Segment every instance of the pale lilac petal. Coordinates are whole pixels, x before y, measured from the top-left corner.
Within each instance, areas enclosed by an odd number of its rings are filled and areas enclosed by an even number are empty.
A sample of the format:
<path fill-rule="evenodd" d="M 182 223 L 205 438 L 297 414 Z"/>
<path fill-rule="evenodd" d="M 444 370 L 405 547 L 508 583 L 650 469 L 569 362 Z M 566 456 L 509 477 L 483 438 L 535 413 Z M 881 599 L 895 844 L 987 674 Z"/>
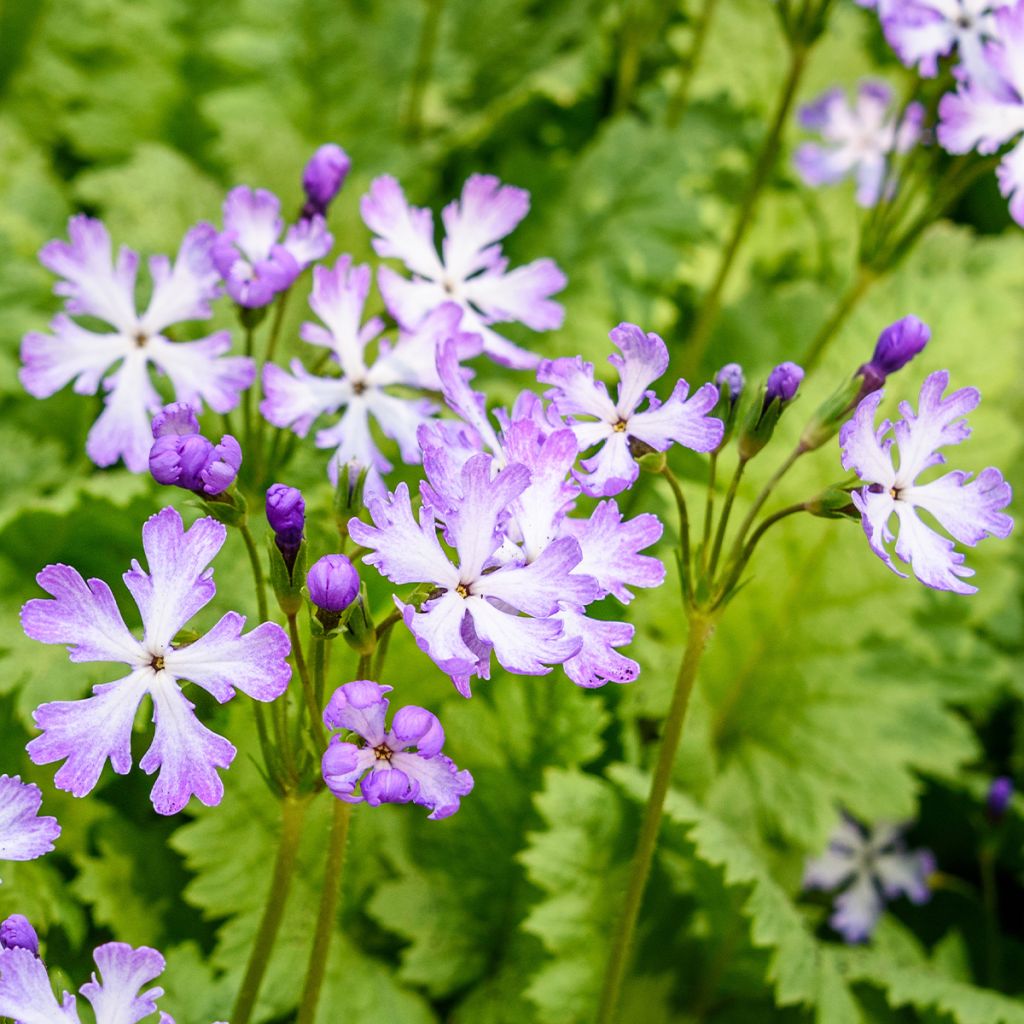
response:
<path fill-rule="evenodd" d="M 589 519 L 566 518 L 562 525 L 563 532 L 577 539 L 583 555 L 576 572 L 594 577 L 605 594 L 610 593 L 623 603 L 629 603 L 634 595 L 627 587 L 657 587 L 664 581 L 665 567 L 659 558 L 638 554 L 641 550 L 657 542 L 663 533 L 663 525 L 654 514 L 645 513 L 625 522 L 615 501 L 600 502 Z"/>
<path fill-rule="evenodd" d="M 152 671 L 147 668 L 135 671 L 120 681 L 96 686 L 91 697 L 81 700 L 44 703 L 32 715 L 42 734 L 31 741 L 26 748 L 33 762 L 40 765 L 60 760 L 65 762 L 55 775 L 55 786 L 81 798 L 94 788 L 108 758 L 116 774 L 127 774 L 132 765 L 131 746 L 132 726 L 139 706 L 153 677 Z"/>
<path fill-rule="evenodd" d="M 718 389 L 712 384 L 704 384 L 687 400 L 689 387 L 685 380 L 679 380 L 667 402 L 659 405 L 653 395 L 647 410 L 629 416 L 628 434 L 663 452 L 674 443 L 695 451 L 706 452 L 714 450 L 721 442 L 725 430 L 722 421 L 709 415 L 718 401 Z"/>
<path fill-rule="evenodd" d="M 444 303 L 452 301 L 453 295 L 432 279 L 407 279 L 388 267 L 379 267 L 378 272 L 378 287 L 388 311 L 404 330 L 415 330 L 430 313 Z"/>
<path fill-rule="evenodd" d="M 595 578 L 572 572 L 581 559 L 580 546 L 574 538 L 564 537 L 547 546 L 536 560 L 524 566 L 506 567 L 492 573 L 482 575 L 471 584 L 469 593 L 499 600 L 514 608 L 533 616 L 547 616 L 556 613 L 560 601 L 581 607 L 598 598 L 599 588 Z"/>
<path fill-rule="evenodd" d="M 94 958 L 100 973 L 100 980 L 93 974 L 91 981 L 81 986 L 80 992 L 92 1005 L 98 1024 L 134 1024 L 157 1010 L 155 1001 L 163 994 L 163 989 L 158 986 L 141 993 L 139 989 L 159 976 L 165 968 L 164 958 L 156 950 L 144 946 L 136 949 L 124 943 L 112 942 L 99 946 L 94 952 Z"/>
<path fill-rule="evenodd" d="M 333 237 L 328 230 L 324 217 L 319 213 L 309 218 L 302 218 L 288 229 L 282 246 L 294 259 L 300 268 L 304 268 L 327 255 L 333 244 Z"/>
<path fill-rule="evenodd" d="M 959 542 L 973 546 L 988 536 L 1006 538 L 1013 529 L 1013 519 L 1001 511 L 1011 502 L 1012 490 L 997 469 L 989 467 L 971 481 L 969 473 L 954 471 L 926 484 L 906 488 L 899 493 L 901 500 L 925 509 Z"/>
<path fill-rule="evenodd" d="M 480 335 L 462 330 L 463 310 L 456 302 L 445 302 L 429 313 L 415 329 L 402 332 L 398 343 L 392 347 L 382 344 L 379 357 L 368 374 L 367 381 L 379 387 L 396 384 L 442 391 L 442 381 L 438 374 L 438 359 L 445 345 L 453 346 L 455 362 L 479 355 L 483 344 Z"/>
<path fill-rule="evenodd" d="M 885 546 L 895 538 L 888 525 L 892 515 L 896 510 L 896 502 L 889 491 L 866 489 L 851 493 L 851 500 L 862 516 L 862 525 L 872 550 L 894 573 L 905 578 L 906 574 L 898 570 Z"/>
<path fill-rule="evenodd" d="M 429 421 L 438 410 L 438 406 L 426 399 L 412 399 L 396 397 L 375 389 L 365 393 L 366 406 L 384 434 L 398 444 L 402 460 L 407 464 L 418 464 L 423 457 L 418 441 L 418 431 L 421 425 Z"/>
<path fill-rule="evenodd" d="M 444 744 L 445 738 L 444 730 L 438 718 L 432 713 L 421 707 L 410 705 L 399 709 L 394 716 L 391 732 L 387 736 L 387 744 L 392 750 L 414 747 L 421 757 L 432 757 L 440 752 Z"/>
<path fill-rule="evenodd" d="M 275 195 L 264 189 L 253 190 L 247 186 L 238 186 L 228 193 L 223 206 L 224 229 L 235 234 L 235 243 L 252 263 L 269 259 L 283 228 L 283 222 L 280 216 L 280 202 Z"/>
<path fill-rule="evenodd" d="M 303 325 L 303 336 L 306 341 L 328 347 L 334 352 L 344 375 L 359 380 L 365 378 L 364 348 L 373 337 L 365 334 L 362 327 L 363 313 L 372 278 L 371 268 L 366 264 L 354 266 L 350 255 L 342 255 L 334 267 L 318 266 L 313 271 L 314 283 L 309 305 L 328 328 L 324 335 L 308 332 L 309 324 Z"/>
<path fill-rule="evenodd" d="M 143 349 L 136 348 L 126 355 L 119 369 L 104 382 L 108 390 L 104 410 L 89 432 L 86 445 L 87 455 L 99 466 L 109 466 L 121 459 L 131 471 L 139 473 L 148 470 L 148 455 L 152 445 L 151 417 L 161 408 L 162 402 L 150 382 L 146 355 Z"/>
<path fill-rule="evenodd" d="M 64 992 L 63 1005 L 59 1004 L 54 995 L 45 964 L 28 949 L 17 948 L 13 949 L 0 949 L 0 1017 L 9 1018 L 24 1024 L 80 1024 L 73 996 Z"/>
<path fill-rule="evenodd" d="M 616 409 L 619 419 L 628 420 L 642 401 L 650 385 L 664 374 L 669 364 L 668 350 L 664 342 L 657 334 L 644 332 L 635 324 L 621 323 L 609 333 L 609 337 L 621 352 L 609 356 L 608 361 L 617 369 L 620 379 Z"/>
<path fill-rule="evenodd" d="M 549 297 L 565 289 L 567 277 L 553 260 L 544 257 L 510 271 L 505 271 L 505 261 L 466 281 L 463 288 L 465 296 L 483 315 L 488 323 L 513 321 L 519 322 L 536 331 L 559 329 L 564 321 L 564 306 Z"/>
<path fill-rule="evenodd" d="M 372 182 L 368 194 L 361 199 L 360 209 L 364 222 L 378 237 L 373 240 L 374 249 L 381 257 L 394 257 L 403 261 L 410 270 L 425 277 L 437 280 L 441 278 L 443 271 L 434 243 L 433 217 L 429 210 L 410 206 L 399 183 L 392 176 L 380 176 Z"/>
<path fill-rule="evenodd" d="M 577 472 L 577 477 L 584 491 L 592 497 L 611 497 L 630 487 L 639 476 L 639 468 L 629 449 L 628 435 L 623 431 L 615 431 L 609 435 L 602 448 L 594 456 L 580 461 L 585 473 Z M 585 447 L 581 441 L 580 448 Z"/>
<path fill-rule="evenodd" d="M 67 644 L 70 658 L 73 662 L 100 661 L 136 663 L 145 658 L 144 648 L 127 629 L 109 586 L 102 580 L 90 579 L 87 583 L 74 568 L 60 564 L 47 566 L 35 577 L 39 585 L 53 599 L 32 599 L 24 605 L 21 612 L 22 626 L 29 637 L 42 643 Z"/>
<path fill-rule="evenodd" d="M 359 748 L 354 744 L 342 741 L 339 736 L 333 736 L 322 758 L 322 773 L 328 788 L 335 797 L 349 803 L 358 803 L 363 801 L 363 795 L 353 796 L 354 789 L 363 775 L 372 768 L 377 759 L 374 748 L 370 746 Z"/>
<path fill-rule="evenodd" d="M 875 873 L 881 884 L 886 897 L 891 899 L 904 895 L 914 903 L 919 904 L 927 902 L 932 894 L 927 880 L 934 870 L 934 859 L 930 851 L 920 850 L 910 852 L 898 849 L 877 856 L 873 863 Z"/>
<path fill-rule="evenodd" d="M 369 419 L 370 404 L 366 393 L 353 396 L 338 422 L 317 432 L 314 442 L 318 448 L 336 448 L 327 468 L 333 485 L 337 482 L 338 467 L 353 462 L 369 467 L 378 473 L 387 473 L 392 469 L 391 464 L 379 449 L 371 431 Z M 367 493 L 371 492 L 367 480 Z"/>
<path fill-rule="evenodd" d="M 911 566 L 915 576 L 929 587 L 965 594 L 975 593 L 978 588 L 962 582 L 962 578 L 974 575 L 974 570 L 964 565 L 964 555 L 955 549 L 953 542 L 941 536 L 921 522 L 912 506 L 901 500 L 893 503 L 900 523 L 894 551 L 900 559 Z"/>
<path fill-rule="evenodd" d="M 358 734 L 373 748 L 385 742 L 385 719 L 389 704 L 386 694 L 392 691 L 393 687 L 366 680 L 357 680 L 336 688 L 323 714 L 324 723 L 331 729 L 348 729 Z"/>
<path fill-rule="evenodd" d="M 21 347 L 21 369 L 18 377 L 28 393 L 37 398 L 48 398 L 72 381 L 77 394 L 96 394 L 102 379 L 115 362 L 132 351 L 134 342 L 120 334 L 100 334 L 84 329 L 61 313 L 51 323 L 52 334 L 32 332 L 24 336 Z"/>
<path fill-rule="evenodd" d="M 1018 97 L 1004 97 L 980 87 L 961 83 L 955 92 L 946 93 L 939 102 L 939 122 L 936 132 L 940 145 L 950 153 L 961 154 L 975 150 L 984 155 L 992 154 L 1024 130 L 1024 105 Z"/>
<path fill-rule="evenodd" d="M 134 559 L 132 570 L 124 574 L 124 580 L 142 614 L 147 648 L 153 651 L 165 651 L 176 634 L 192 617 L 212 599 L 215 589 L 210 562 L 226 540 L 226 527 L 210 518 L 199 518 L 186 532 L 179 512 L 168 506 L 149 518 L 142 528 L 143 546 L 149 571 L 148 575 Z"/>
<path fill-rule="evenodd" d="M 842 180 L 855 166 L 853 155 L 845 149 L 835 149 L 807 141 L 798 147 L 793 158 L 796 171 L 804 183 L 812 187 L 834 184 Z"/>
<path fill-rule="evenodd" d="M 320 415 L 336 411 L 352 399 L 354 393 L 350 383 L 342 378 L 319 377 L 306 370 L 298 359 L 293 359 L 290 373 L 273 364 L 266 364 L 263 371 L 263 389 L 266 396 L 260 405 L 260 413 L 274 426 L 292 429 L 299 437 L 304 437 L 312 424 Z"/>
<path fill-rule="evenodd" d="M 850 943 L 862 942 L 868 938 L 876 925 L 883 908 L 882 900 L 870 876 L 866 874 L 860 874 L 852 886 L 836 898 L 834 912 L 828 923 Z"/>
<path fill-rule="evenodd" d="M 203 222 L 190 229 L 184 238 L 173 266 L 165 256 L 154 256 L 148 261 L 153 282 L 153 293 L 148 307 L 139 324 L 140 330 L 149 335 L 157 334 L 169 325 L 183 321 L 206 319 L 212 315 L 211 302 L 218 294 L 220 277 L 213 262 L 211 251 L 217 233 L 212 224 Z"/>
<path fill-rule="evenodd" d="M 884 440 L 884 435 L 890 430 L 890 423 L 885 420 L 877 430 L 874 424 L 875 415 L 884 393 L 881 389 L 866 396 L 859 404 L 852 419 L 843 425 L 839 434 L 839 442 L 843 450 L 841 463 L 845 469 L 853 470 L 865 481 L 881 485 L 887 490 L 895 483 L 896 474 L 890 452 L 892 440 Z"/>
<path fill-rule="evenodd" d="M 608 394 L 605 384 L 594 379 L 594 364 L 583 361 L 581 356 L 542 361 L 537 371 L 537 381 L 555 386 L 545 394 L 553 403 L 559 415 L 566 416 L 586 415 L 595 417 L 609 424 L 615 424 L 619 419 L 615 406 Z"/>
<path fill-rule="evenodd" d="M 151 338 L 147 346 L 147 354 L 172 383 L 177 401 L 187 403 L 200 412 L 205 404 L 216 412 L 225 413 L 236 407 L 243 391 L 252 385 L 255 378 L 255 364 L 252 359 L 240 356 L 224 356 L 231 348 L 230 334 L 225 330 L 205 338 L 189 342 L 170 342 L 159 336 Z"/>
<path fill-rule="evenodd" d="M 916 4 L 912 0 L 903 7 L 896 7 L 882 22 L 888 42 L 902 62 L 909 67 L 916 67 L 923 77 L 933 77 L 937 74 L 939 58 L 948 55 L 956 43 L 955 23 L 951 17 L 946 17 L 930 5 Z"/>
<path fill-rule="evenodd" d="M 477 432 L 483 444 L 496 456 L 503 450 L 487 415 L 485 395 L 474 391 L 468 385 L 474 373 L 461 365 L 459 347 L 449 341 L 441 345 L 436 356 L 436 367 L 444 399 L 451 409 Z"/>
<path fill-rule="evenodd" d="M 475 674 L 486 677 L 486 660 L 468 645 L 463 634 L 464 622 L 468 613 L 468 602 L 451 589 L 441 596 L 424 604 L 422 611 L 418 612 L 410 605 L 401 606 L 405 623 L 412 633 L 420 649 L 429 656 L 440 669 L 450 675 L 457 684 Z M 464 682 L 459 691 L 469 697 L 468 684 Z"/>
<path fill-rule="evenodd" d="M 565 661 L 562 668 L 575 685 L 587 688 L 601 687 L 610 682 L 622 684 L 634 681 L 640 673 L 639 664 L 619 653 L 614 649 L 629 644 L 634 637 L 634 627 L 627 623 L 607 621 L 590 618 L 572 608 L 564 607 L 553 617 L 562 624 L 564 636 L 570 640 L 578 640 L 582 643 L 578 653 Z"/>
<path fill-rule="evenodd" d="M 553 618 L 534 618 L 512 615 L 493 606 L 484 599 L 475 599 L 466 602 L 472 617 L 474 630 L 479 638 L 492 646 L 499 662 L 506 670 L 516 674 L 535 675 L 547 674 L 550 670 L 549 666 L 562 663 L 579 652 L 583 642 L 578 638 L 568 638 L 563 635 L 561 623 Z"/>
<path fill-rule="evenodd" d="M 451 759 L 441 753 L 427 758 L 413 753 L 397 752 L 392 755 L 391 762 L 393 769 L 403 772 L 414 788 L 414 794 L 411 798 L 412 802 L 432 809 L 429 820 L 438 820 L 452 815 L 459 809 L 460 799 L 473 790 L 474 780 L 467 770 L 459 770 Z"/>
<path fill-rule="evenodd" d="M 500 365 L 519 370 L 535 370 L 542 360 L 540 356 L 525 349 L 499 334 L 486 324 L 484 320 L 471 305 L 463 306 L 464 314 L 463 326 L 466 331 L 477 333 L 482 340 L 484 354 Z"/>
<path fill-rule="evenodd" d="M 491 266 L 500 254 L 500 247 L 493 244 L 510 233 L 527 214 L 530 204 L 529 193 L 522 189 L 502 184 L 498 178 L 488 175 L 474 174 L 465 182 L 460 199 L 449 203 L 441 214 L 446 233 L 443 248 L 445 270 L 455 279 L 464 280 L 480 270 Z"/>
<path fill-rule="evenodd" d="M 140 766 L 148 775 L 160 769 L 150 797 L 158 814 L 169 815 L 179 812 L 194 795 L 206 806 L 216 806 L 223 797 L 223 784 L 216 770 L 229 768 L 236 752 L 235 747 L 227 740 L 209 730 L 195 717 L 193 704 L 185 697 L 168 672 L 156 672 L 148 689 L 153 699 L 155 731 L 151 746 L 140 761 Z"/>
<path fill-rule="evenodd" d="M 803 889 L 833 890 L 845 882 L 854 872 L 858 864 L 852 852 L 843 848 L 830 846 L 821 856 L 806 860 L 802 883 Z"/>
<path fill-rule="evenodd" d="M 949 381 L 949 372 L 944 370 L 931 373 L 922 384 L 917 415 L 906 402 L 899 403 L 902 420 L 895 422 L 894 429 L 900 455 L 900 462 L 897 476 L 900 487 L 909 486 L 923 470 L 945 461 L 936 449 L 946 445 L 958 444 L 969 436 L 970 430 L 963 417 L 977 406 L 980 400 L 980 393 L 975 388 L 964 388 L 942 398 Z"/>
<path fill-rule="evenodd" d="M 0 860 L 25 861 L 39 858 L 53 849 L 53 845 L 61 830 L 55 817 L 38 815 L 42 802 L 42 795 L 39 787 L 34 784 L 22 782 L 19 776 L 10 776 L 0 774 Z"/>
<path fill-rule="evenodd" d="M 856 172 L 856 202 L 863 207 L 872 207 L 878 203 L 881 198 L 887 169 L 886 159 L 879 155 L 863 158 Z"/>
<path fill-rule="evenodd" d="M 996 174 L 1001 194 L 1009 200 L 1009 212 L 1017 224 L 1024 226 L 1024 140 L 1007 153 L 997 168 Z"/>
<path fill-rule="evenodd" d="M 175 677 L 185 679 L 204 688 L 222 703 L 232 698 L 237 689 L 260 701 L 272 701 L 284 692 L 291 677 L 291 669 L 286 659 L 290 651 L 290 641 L 283 629 L 275 623 L 264 622 L 243 636 L 245 617 L 235 612 L 228 612 L 211 630 L 194 642 L 182 647 L 170 650 L 164 655 L 165 668 Z"/>

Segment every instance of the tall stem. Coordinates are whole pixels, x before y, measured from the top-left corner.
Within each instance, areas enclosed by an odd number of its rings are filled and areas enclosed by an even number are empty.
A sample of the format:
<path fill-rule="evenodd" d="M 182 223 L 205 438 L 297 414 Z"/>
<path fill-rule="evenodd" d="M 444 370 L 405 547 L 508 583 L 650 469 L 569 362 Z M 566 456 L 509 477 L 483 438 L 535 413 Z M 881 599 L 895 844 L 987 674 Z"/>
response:
<path fill-rule="evenodd" d="M 407 135 L 413 141 L 418 141 L 422 132 L 422 115 L 423 95 L 431 74 L 433 62 L 439 31 L 443 0 L 424 0 L 425 11 L 411 79 L 409 98 L 405 116 Z"/>
<path fill-rule="evenodd" d="M 671 130 L 677 126 L 689 104 L 689 95 L 695 72 L 700 61 L 709 26 L 718 0 L 703 0 L 703 4 L 694 29 L 694 35 L 679 84 L 669 103 L 666 115 L 667 127 Z"/>
<path fill-rule="evenodd" d="M 324 703 L 326 664 L 326 651 L 328 641 L 322 637 L 312 637 L 313 649 L 313 690 L 317 708 L 322 708 Z"/>
<path fill-rule="evenodd" d="M 327 744 L 321 714 L 321 706 L 318 702 L 305 658 L 303 653 L 301 639 L 299 635 L 296 615 L 291 615 L 288 619 L 288 623 L 293 655 L 300 680 L 310 721 L 310 733 L 316 750 L 321 753 L 325 750 Z"/>
<path fill-rule="evenodd" d="M 675 475 L 666 465 L 662 471 L 673 492 L 677 507 L 679 519 L 680 545 L 680 572 L 684 601 L 687 607 L 691 605 L 693 593 L 688 511 L 685 496 Z"/>
<path fill-rule="evenodd" d="M 737 255 L 751 225 L 760 195 L 774 166 L 784 129 L 789 117 L 799 83 L 805 70 L 808 51 L 806 44 L 796 42 L 791 45 L 789 67 L 768 134 L 761 149 L 745 194 L 737 212 L 730 237 L 722 256 L 716 275 L 700 309 L 684 359 L 684 376 L 691 379 L 699 370 L 720 308 L 722 294 L 728 282 Z"/>
<path fill-rule="evenodd" d="M 979 852 L 979 860 L 986 929 L 988 981 L 993 988 L 1000 989 L 1002 982 L 998 911 L 998 891 L 995 870 L 995 850 L 991 845 L 987 845 Z"/>
<path fill-rule="evenodd" d="M 324 879 L 314 938 L 297 1017 L 297 1024 L 310 1024 L 314 1021 L 324 978 L 334 931 L 342 879 L 352 805 L 336 799 L 334 809 Z"/>
<path fill-rule="evenodd" d="M 796 461 L 805 453 L 805 449 L 798 445 L 778 468 L 759 493 L 743 521 L 736 538 L 736 551 L 738 552 L 745 536 L 757 514 L 774 489 Z"/>
<path fill-rule="evenodd" d="M 826 349 L 871 286 L 880 275 L 864 265 L 860 265 L 852 282 L 810 344 L 799 362 L 805 371 L 811 371 L 816 367 Z"/>
<path fill-rule="evenodd" d="M 734 473 L 728 489 L 723 509 L 720 516 L 708 569 L 708 575 L 713 577 L 721 551 L 728 522 L 739 484 L 747 462 L 741 458 Z"/>
<path fill-rule="evenodd" d="M 637 844 L 632 860 L 629 883 L 622 914 L 614 936 L 607 964 L 599 1009 L 596 1020 L 597 1024 L 610 1024 L 614 1021 L 623 983 L 630 961 L 634 936 L 644 893 L 650 872 L 672 771 L 700 661 L 715 625 L 715 618 L 693 612 L 690 617 L 689 633 L 664 731 L 659 757 L 654 773 Z"/>
<path fill-rule="evenodd" d="M 248 1024 L 262 983 L 282 920 L 294 872 L 308 800 L 288 794 L 283 798 L 281 832 L 266 903 L 256 934 L 255 940 L 231 1017 L 232 1024 Z"/>
<path fill-rule="evenodd" d="M 249 558 L 255 585 L 259 618 L 261 622 L 269 622 L 269 615 L 265 585 L 261 560 L 251 532 L 247 524 L 243 523 L 239 525 L 239 530 L 245 544 Z"/>

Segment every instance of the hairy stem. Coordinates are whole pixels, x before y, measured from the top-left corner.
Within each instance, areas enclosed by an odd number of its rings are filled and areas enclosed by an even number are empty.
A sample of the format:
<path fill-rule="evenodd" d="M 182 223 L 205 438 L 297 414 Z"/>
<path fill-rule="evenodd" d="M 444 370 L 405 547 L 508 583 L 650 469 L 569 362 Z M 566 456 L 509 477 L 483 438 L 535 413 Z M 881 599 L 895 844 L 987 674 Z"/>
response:
<path fill-rule="evenodd" d="M 302 687 L 310 722 L 310 734 L 313 741 L 315 750 L 321 753 L 326 749 L 326 739 L 321 714 L 321 704 L 317 701 L 315 691 L 304 655 L 298 629 L 296 615 L 290 615 L 288 621 L 292 652 Z"/>
<path fill-rule="evenodd" d="M 759 493 L 743 521 L 737 534 L 735 552 L 739 552 L 745 536 L 752 524 L 754 519 L 774 489 L 797 460 L 805 453 L 805 449 L 798 445 L 778 468 Z"/>

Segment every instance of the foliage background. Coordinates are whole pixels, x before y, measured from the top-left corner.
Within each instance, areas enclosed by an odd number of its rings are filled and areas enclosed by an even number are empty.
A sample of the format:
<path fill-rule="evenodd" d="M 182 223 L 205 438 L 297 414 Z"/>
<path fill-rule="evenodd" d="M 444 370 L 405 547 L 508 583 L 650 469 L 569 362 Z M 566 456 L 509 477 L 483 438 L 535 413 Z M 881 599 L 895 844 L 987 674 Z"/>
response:
<path fill-rule="evenodd" d="M 104 217 L 116 240 L 147 252 L 172 251 L 193 221 L 218 218 L 223 193 L 238 182 L 271 188 L 297 208 L 301 165 L 319 142 L 339 141 L 355 167 L 329 218 L 338 252 L 371 255 L 357 200 L 375 174 L 396 174 L 414 201 L 438 209 L 477 170 L 530 189 L 534 208 L 508 245 L 514 263 L 549 254 L 568 272 L 565 329 L 529 342 L 548 354 L 606 358 L 608 328 L 625 319 L 659 332 L 678 352 L 715 260 L 783 74 L 783 42 L 765 0 L 721 0 L 682 122 L 666 126 L 691 38 L 695 3 L 389 0 L 247 2 L 52 0 L 4 5 L 0 19 L 0 438 L 7 453 L 0 505 L 0 769 L 38 781 L 64 828 L 56 853 L 27 865 L 5 865 L 0 914 L 26 912 L 46 935 L 49 961 L 83 981 L 93 945 L 109 938 L 158 946 L 169 958 L 164 1005 L 182 1023 L 227 1017 L 270 876 L 278 812 L 244 752 L 254 749 L 246 708 L 207 709 L 241 749 L 221 807 L 163 820 L 151 813 L 145 776 L 111 777 L 84 802 L 59 793 L 22 751 L 40 701 L 83 694 L 104 672 L 24 639 L 16 616 L 41 565 L 61 560 L 113 583 L 138 551 L 141 521 L 171 499 L 147 479 L 91 467 L 82 449 L 95 404 L 68 393 L 40 403 L 22 393 L 15 374 L 21 334 L 44 326 L 57 305 L 35 253 L 79 209 Z M 801 519 L 783 525 L 711 645 L 690 716 L 624 1018 L 656 1024 L 687 1021 L 1024 1022 L 1020 799 L 1006 824 L 998 863 L 1003 976 L 990 976 L 977 885 L 983 790 L 995 772 L 1023 777 L 1020 536 L 971 553 L 982 592 L 970 599 L 932 593 L 886 573 L 853 525 Z M 478 780 L 458 816 L 438 825 L 401 806 L 356 814 L 337 938 L 319 1019 L 503 1024 L 589 1021 L 659 723 L 667 704 L 684 629 L 673 580 L 630 606 L 642 676 L 633 687 L 583 693 L 557 672 L 534 680 L 497 675 L 465 703 L 404 636 L 395 637 L 389 676 L 403 702 L 421 702 L 444 717 L 452 756 Z M 998 466 L 1020 480 L 1024 240 L 987 181 L 855 312 L 798 405 L 806 413 L 867 356 L 880 328 L 909 312 L 932 324 L 934 342 L 890 390 L 912 399 L 925 372 L 943 367 L 984 393 L 960 467 Z M 802 350 L 851 273 L 857 216 L 849 187 L 810 193 L 788 169 L 793 125 L 729 293 L 705 370 L 737 358 L 752 378 Z M 919 908 L 896 904 L 869 949 L 843 949 L 825 926 L 826 902 L 798 896 L 803 857 L 822 849 L 840 804 L 865 819 L 917 819 L 911 841 L 934 849 L 943 872 L 964 882 Z M 323 800 L 307 833 L 295 893 L 260 1007 L 261 1019 L 288 1019 L 305 963 L 329 816 Z M 801 88 L 801 99 L 870 73 L 904 84 L 870 13 L 841 0 Z M 316 540 L 331 544 L 330 496 L 318 452 L 297 458 L 290 481 L 307 489 Z M 254 610 L 236 537 L 219 560 L 216 610 Z M 783 495 L 794 500 L 842 475 L 833 445 L 795 471 Z M 433 8 L 440 28 L 418 120 L 410 115 L 422 29 Z M 497 402 L 530 382 L 481 366 L 479 379 Z M 646 480 L 634 504 L 671 518 L 667 498 Z M 303 303 L 291 302 L 286 338 L 295 354 Z M 680 459 L 679 471 L 698 481 L 699 463 Z M 622 70 L 637 57 L 635 88 Z M 981 991 L 999 982 L 1011 999 Z"/>

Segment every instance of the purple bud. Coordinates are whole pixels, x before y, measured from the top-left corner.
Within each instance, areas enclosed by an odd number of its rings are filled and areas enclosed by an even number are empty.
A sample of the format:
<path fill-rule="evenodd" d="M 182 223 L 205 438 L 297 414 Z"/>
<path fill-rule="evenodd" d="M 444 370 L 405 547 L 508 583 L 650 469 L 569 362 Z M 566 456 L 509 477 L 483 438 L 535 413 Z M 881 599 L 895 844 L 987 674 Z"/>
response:
<path fill-rule="evenodd" d="M 931 336 L 930 328 L 916 317 L 911 315 L 895 322 L 883 330 L 877 342 L 871 361 L 865 364 L 856 372 L 864 378 L 863 396 L 881 387 L 887 376 L 899 370 L 924 349 Z"/>
<path fill-rule="evenodd" d="M 719 387 L 727 392 L 730 403 L 734 404 L 740 396 L 745 384 L 745 379 L 741 366 L 735 363 L 725 364 L 715 376 L 715 382 Z"/>
<path fill-rule="evenodd" d="M 200 427 L 194 410 L 190 404 L 178 402 L 167 405 L 158 413 L 154 417 L 152 423 L 152 432 L 154 439 L 170 435 L 178 435 L 183 436 L 199 434 Z"/>
<path fill-rule="evenodd" d="M 268 489 L 266 497 L 266 514 L 268 522 L 275 535 L 276 544 L 286 559 L 293 558 L 302 542 L 305 518 L 305 504 L 302 494 L 298 489 L 276 482 Z"/>
<path fill-rule="evenodd" d="M 411 705 L 400 708 L 395 714 L 392 725 L 392 733 L 396 740 L 404 746 L 415 746 L 422 757 L 432 757 L 440 752 L 444 745 L 445 735 L 442 725 L 434 714 L 421 707 Z"/>
<path fill-rule="evenodd" d="M 775 367 L 770 373 L 768 377 L 764 402 L 765 409 L 777 398 L 784 403 L 791 401 L 795 396 L 804 375 L 804 370 L 796 364 L 791 362 L 785 362 Z"/>
<path fill-rule="evenodd" d="M 307 218 L 319 213 L 324 214 L 328 206 L 340 190 L 351 167 L 351 160 L 342 148 L 330 142 L 319 147 L 308 162 L 303 172 L 302 185 L 307 197 L 307 202 L 302 212 L 302 217 Z"/>
<path fill-rule="evenodd" d="M 370 773 L 361 780 L 361 792 L 367 804 L 371 806 L 378 806 L 382 803 L 406 803 L 413 799 L 418 791 L 418 787 L 400 768 Z"/>
<path fill-rule="evenodd" d="M 1005 815 L 1014 791 L 1013 781 L 1008 777 L 1002 776 L 994 779 L 990 785 L 986 801 L 986 812 L 990 821 L 997 824 Z"/>
<path fill-rule="evenodd" d="M 27 950 L 37 957 L 39 956 L 39 942 L 37 934 L 27 918 L 20 914 L 13 914 L 0 923 L 0 949 L 14 949 L 19 948 Z"/>
<path fill-rule="evenodd" d="M 216 446 L 200 434 L 164 433 L 156 439 L 150 451 L 149 466 L 154 479 L 160 484 L 179 487 L 204 496 L 213 496 L 225 492 L 235 480 L 242 461 L 241 449 L 236 439 L 226 434 Z"/>
<path fill-rule="evenodd" d="M 339 613 L 345 610 L 355 599 L 359 592 L 360 584 L 358 574 L 349 559 L 340 554 L 330 554 L 322 557 L 313 564 L 309 570 L 306 581 L 311 601 L 318 608 L 328 612 Z"/>

